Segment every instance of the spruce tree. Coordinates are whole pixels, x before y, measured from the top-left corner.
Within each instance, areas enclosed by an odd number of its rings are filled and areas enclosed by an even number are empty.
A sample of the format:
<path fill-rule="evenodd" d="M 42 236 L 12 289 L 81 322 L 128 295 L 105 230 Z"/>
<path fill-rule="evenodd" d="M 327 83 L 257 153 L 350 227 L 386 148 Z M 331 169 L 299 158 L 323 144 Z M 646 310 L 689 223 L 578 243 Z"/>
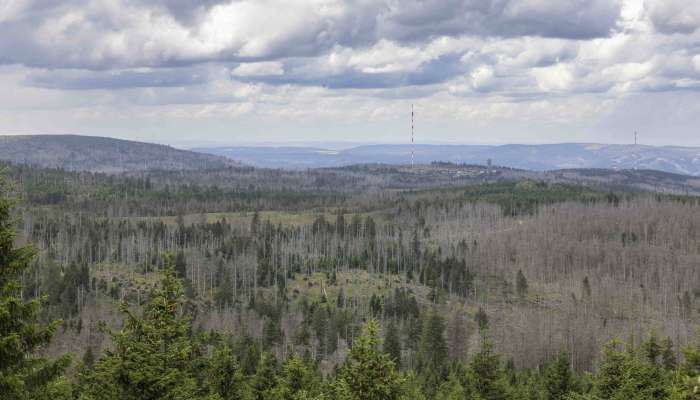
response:
<path fill-rule="evenodd" d="M 662 366 L 668 370 L 673 370 L 676 368 L 677 364 L 676 356 L 673 347 L 673 342 L 670 337 L 667 337 L 662 340 L 661 345 L 661 362 Z"/>
<path fill-rule="evenodd" d="M 431 398 L 434 394 L 438 386 L 446 377 L 448 357 L 448 347 L 444 336 L 445 326 L 443 318 L 436 313 L 432 313 L 424 322 L 419 345 L 419 350 L 417 360 L 417 369 L 425 390 Z"/>
<path fill-rule="evenodd" d="M 463 400 L 467 398 L 467 392 L 458 378 L 453 372 L 448 377 L 448 379 L 440 385 L 435 396 L 435 400 Z"/>
<path fill-rule="evenodd" d="M 302 359 L 293 354 L 284 364 L 271 398 L 282 400 L 293 400 L 310 398 L 320 394 L 320 375 L 310 366 L 305 363 Z"/>
<path fill-rule="evenodd" d="M 586 275 L 582 281 L 582 297 L 586 300 L 590 300 L 592 292 L 590 282 L 588 276 L 587 277 Z"/>
<path fill-rule="evenodd" d="M 696 342 L 686 347 L 683 351 L 685 359 L 676 372 L 673 378 L 673 384 L 670 390 L 672 400 L 696 400 L 700 398 L 700 329 L 698 332 L 698 338 Z"/>
<path fill-rule="evenodd" d="M 523 299 L 526 297 L 528 290 L 528 283 L 526 278 L 522 271 L 523 270 L 518 270 L 516 277 L 516 291 L 519 298 Z"/>
<path fill-rule="evenodd" d="M 242 400 L 250 398 L 250 392 L 246 382 L 240 364 L 234 355 L 230 347 L 225 344 L 221 344 L 214 349 L 213 354 L 209 362 L 209 366 L 205 382 L 208 389 L 211 393 L 223 400 Z"/>
<path fill-rule="evenodd" d="M 384 352 L 388 354 L 397 367 L 400 368 L 401 362 L 401 347 L 398 329 L 397 329 L 396 325 L 392 319 L 388 324 L 385 336 L 384 345 Z"/>
<path fill-rule="evenodd" d="M 603 354 L 603 359 L 595 377 L 594 393 L 602 399 L 619 400 L 632 400 L 661 399 L 669 397 L 670 378 L 666 372 L 656 364 L 652 364 L 645 356 L 630 348 L 618 352 L 616 342 L 606 345 Z"/>
<path fill-rule="evenodd" d="M 345 364 L 340 369 L 335 386 L 335 397 L 339 400 L 396 400 L 402 398 L 403 386 L 403 381 L 396 370 L 395 365 L 387 354 L 381 352 L 377 322 L 373 320 L 365 324 L 362 334 L 354 341 Z"/>
<path fill-rule="evenodd" d="M 253 398 L 257 400 L 267 400 L 272 398 L 277 379 L 278 369 L 277 359 L 270 353 L 267 352 L 262 354 L 255 374 L 252 378 L 251 387 L 253 394 Z"/>
<path fill-rule="evenodd" d="M 572 380 L 571 371 L 569 365 L 569 356 L 565 353 L 560 353 L 556 358 L 547 364 L 544 373 L 544 387 L 546 400 L 563 400 L 572 388 Z"/>
<path fill-rule="evenodd" d="M 25 300 L 22 296 L 21 276 L 35 256 L 36 250 L 30 246 L 15 247 L 15 222 L 11 216 L 13 203 L 7 196 L 9 188 L 0 176 L 0 397 L 4 400 L 39 399 L 58 399 L 68 395 L 68 387 L 62 374 L 70 360 L 65 356 L 55 361 L 48 361 L 35 355 L 41 349 L 48 344 L 59 322 L 58 320 L 43 327 L 37 322 L 41 306 L 40 300 Z"/>
<path fill-rule="evenodd" d="M 486 334 L 482 334 L 481 350 L 471 358 L 468 369 L 468 379 L 471 393 L 479 399 L 488 400 L 504 400 L 508 399 L 507 386 L 500 358 L 493 350 L 493 346 L 491 341 Z"/>
<path fill-rule="evenodd" d="M 418 371 L 430 370 L 441 374 L 446 371 L 448 350 L 444 335 L 445 327 L 444 319 L 438 313 L 433 313 L 424 321 L 420 339 L 418 359 Z"/>
<path fill-rule="evenodd" d="M 662 350 L 657 337 L 653 331 L 642 345 L 644 356 L 646 357 L 647 361 L 653 364 L 656 364 Z"/>
<path fill-rule="evenodd" d="M 162 280 L 140 317 L 132 313 L 125 302 L 119 307 L 126 318 L 120 331 L 111 333 L 114 349 L 106 351 L 95 364 L 93 371 L 87 371 L 79 377 L 84 398 L 99 400 L 125 400 L 196 399 L 201 397 L 193 369 L 201 363 L 201 345 L 190 337 L 191 325 L 191 316 L 183 312 L 183 287 L 176 277 L 172 257 L 168 255 Z"/>
<path fill-rule="evenodd" d="M 483 308 L 483 307 L 480 306 L 474 318 L 475 321 L 480 332 L 488 328 L 489 321 L 488 316 Z"/>
<path fill-rule="evenodd" d="M 186 279 L 187 276 L 186 271 L 186 262 L 185 255 L 183 251 L 179 251 L 177 254 L 175 262 L 175 271 L 179 279 Z"/>

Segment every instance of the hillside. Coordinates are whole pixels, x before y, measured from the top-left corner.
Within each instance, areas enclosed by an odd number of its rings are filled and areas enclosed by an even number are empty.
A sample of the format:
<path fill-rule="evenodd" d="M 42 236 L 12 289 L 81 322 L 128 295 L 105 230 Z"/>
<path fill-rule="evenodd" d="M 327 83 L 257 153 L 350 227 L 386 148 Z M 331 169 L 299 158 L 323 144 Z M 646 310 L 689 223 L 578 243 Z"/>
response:
<path fill-rule="evenodd" d="M 153 169 L 189 169 L 219 168 L 235 162 L 216 156 L 176 149 L 168 146 L 109 138 L 71 135 L 29 135 L 27 136 L 0 136 L 0 159 L 14 163 L 51 168 L 59 168 L 75 171 L 86 171 L 112 173 Z"/>
<path fill-rule="evenodd" d="M 561 144 L 527 145 L 514 144 L 498 146 L 466 145 L 415 145 L 415 162 L 424 164 L 436 161 L 485 165 L 490 159 L 495 165 L 541 171 L 546 170 L 581 168 L 642 169 L 656 170 L 680 174 L 696 176 L 700 175 L 700 148 L 688 147 L 661 147 L 637 145 L 596 144 L 582 143 L 565 143 Z M 407 145 L 387 144 L 389 145 L 369 145 L 340 150 L 306 147 L 228 147 L 195 149 L 199 151 L 228 157 L 254 166 L 296 169 L 319 167 L 334 167 L 366 163 L 407 164 L 410 160 L 411 147 Z"/>

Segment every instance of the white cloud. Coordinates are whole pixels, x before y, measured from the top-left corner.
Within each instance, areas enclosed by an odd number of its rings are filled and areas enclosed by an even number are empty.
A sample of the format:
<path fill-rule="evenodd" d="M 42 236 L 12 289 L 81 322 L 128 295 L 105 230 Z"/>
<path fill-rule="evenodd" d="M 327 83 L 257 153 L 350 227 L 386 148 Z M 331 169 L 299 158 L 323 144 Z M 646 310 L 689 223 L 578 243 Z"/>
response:
<path fill-rule="evenodd" d="M 647 0 L 645 5 L 648 10 L 650 18 L 654 25 L 660 32 L 667 33 L 692 33 L 700 28 L 700 2 L 695 1 L 677 0 Z"/>
<path fill-rule="evenodd" d="M 238 66 L 231 71 L 232 75 L 236 76 L 247 77 L 261 76 L 282 75 L 284 72 L 282 63 L 275 61 L 269 62 L 247 63 Z"/>
<path fill-rule="evenodd" d="M 592 128 L 600 115 L 617 115 L 611 111 L 637 96 L 668 101 L 668 93 L 684 93 L 686 106 L 700 91 L 700 3 L 677 0 L 389 0 L 146 0 L 0 0 L 0 129 L 32 127 L 68 130 L 82 126 L 103 131 L 161 118 L 191 119 L 223 132 L 235 121 L 247 130 L 274 129 L 289 126 L 278 121 L 289 117 L 309 122 L 316 130 L 361 121 L 388 124 L 411 102 L 416 102 L 427 119 L 465 121 L 518 132 L 518 124 L 536 125 L 544 131 L 558 127 L 573 133 Z M 462 129 L 457 125 L 437 134 L 454 135 Z M 39 119 L 51 117 L 55 124 L 40 125 Z M 96 125 L 99 120 L 114 124 L 109 127 Z M 173 128 L 185 131 L 186 122 Z M 9 115 L 19 109 L 21 116 Z"/>
<path fill-rule="evenodd" d="M 532 73 L 536 80 L 539 88 L 543 91 L 548 92 L 565 91 L 571 88 L 574 82 L 575 77 L 574 70 L 574 66 L 570 64 L 555 64 L 557 65 L 540 68 L 533 68 Z"/>

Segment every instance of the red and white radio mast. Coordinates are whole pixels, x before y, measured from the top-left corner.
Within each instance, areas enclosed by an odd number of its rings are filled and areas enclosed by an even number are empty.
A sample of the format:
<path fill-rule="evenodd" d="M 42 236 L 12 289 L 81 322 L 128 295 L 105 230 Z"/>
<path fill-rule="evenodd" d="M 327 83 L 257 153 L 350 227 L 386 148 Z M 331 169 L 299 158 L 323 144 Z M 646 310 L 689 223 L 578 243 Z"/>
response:
<path fill-rule="evenodd" d="M 414 142 L 414 115 L 413 104 L 411 104 L 411 166 L 413 169 L 414 163 L 414 155 L 415 151 Z"/>

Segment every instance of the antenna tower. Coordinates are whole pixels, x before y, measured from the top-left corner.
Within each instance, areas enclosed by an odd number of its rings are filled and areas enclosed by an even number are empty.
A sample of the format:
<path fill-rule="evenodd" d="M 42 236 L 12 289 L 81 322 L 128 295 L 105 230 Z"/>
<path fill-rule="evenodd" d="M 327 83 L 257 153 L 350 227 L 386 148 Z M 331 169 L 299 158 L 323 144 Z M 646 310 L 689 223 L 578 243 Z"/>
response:
<path fill-rule="evenodd" d="M 414 142 L 414 115 L 413 104 L 411 104 L 411 166 L 413 169 L 414 163 L 414 155 L 415 151 Z"/>
<path fill-rule="evenodd" d="M 638 137 L 637 131 L 636 130 L 634 134 L 635 140 L 635 145 L 639 144 L 638 143 L 637 137 Z"/>

